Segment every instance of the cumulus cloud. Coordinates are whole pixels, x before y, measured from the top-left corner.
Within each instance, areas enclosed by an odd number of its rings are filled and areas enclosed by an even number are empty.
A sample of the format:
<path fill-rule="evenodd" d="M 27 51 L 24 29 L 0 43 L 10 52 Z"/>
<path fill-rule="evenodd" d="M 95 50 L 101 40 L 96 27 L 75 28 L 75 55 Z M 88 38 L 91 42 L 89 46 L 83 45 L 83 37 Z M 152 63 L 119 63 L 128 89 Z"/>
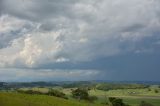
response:
<path fill-rule="evenodd" d="M 37 27 L 36 23 L 34 23 L 24 20 L 20 19 L 7 15 L 2 15 L 0 18 L 0 38 L 1 36 L 0 43 L 0 48 L 5 48 L 5 47 L 10 45 L 13 42 L 11 41 L 17 38 L 22 37 L 24 34 L 36 29 L 36 25 Z"/>
<path fill-rule="evenodd" d="M 2 15 L 0 19 L 0 32 L 2 37 L 1 42 L 1 46 L 4 47 L 10 43 L 12 44 L 9 47 L 2 49 L 0 54 L 1 58 L 1 64 L 6 65 L 15 65 L 17 61 L 21 61 L 25 65 L 31 67 L 38 64 L 42 64 L 48 62 L 80 61 L 88 61 L 93 59 L 102 57 L 115 55 L 121 53 L 129 51 L 137 51 L 136 44 L 146 37 L 159 36 L 154 33 L 159 33 L 160 22 L 159 15 L 159 2 L 155 0 L 133 0 L 129 2 L 125 0 L 110 1 L 110 0 L 98 2 L 97 0 L 93 1 L 80 1 L 74 2 L 56 1 L 38 2 L 35 0 L 24 1 L 22 0 L 11 1 L 5 0 L 7 1 L 3 1 L 3 13 L 9 14 L 11 15 Z M 130 46 L 122 47 L 120 46 L 127 42 Z M 16 51 L 11 54 L 4 54 L 8 51 Z M 17 45 L 21 45 L 18 50 L 15 46 L 15 42 Z M 9 56 L 13 60 L 11 61 L 5 58 Z M 15 9 L 16 4 L 22 4 L 16 8 Z"/>
<path fill-rule="evenodd" d="M 160 2 L 157 0 L 115 0 L 117 1 L 109 0 L 76 0 L 78 1 L 73 0 L 69 1 L 61 0 L 46 0 L 48 1 L 40 0 L 38 2 L 35 0 L 26 0 L 28 1 L 20 0 L 0 0 L 0 45 L 0 67 L 24 68 L 36 68 L 40 67 L 47 66 L 47 64 L 55 66 L 57 64 L 63 64 L 68 62 L 72 64 L 96 60 L 96 59 L 109 57 L 127 53 L 145 53 L 149 51 L 152 52 L 157 50 L 157 44 L 154 48 L 154 44 L 160 40 L 160 29 Z"/>

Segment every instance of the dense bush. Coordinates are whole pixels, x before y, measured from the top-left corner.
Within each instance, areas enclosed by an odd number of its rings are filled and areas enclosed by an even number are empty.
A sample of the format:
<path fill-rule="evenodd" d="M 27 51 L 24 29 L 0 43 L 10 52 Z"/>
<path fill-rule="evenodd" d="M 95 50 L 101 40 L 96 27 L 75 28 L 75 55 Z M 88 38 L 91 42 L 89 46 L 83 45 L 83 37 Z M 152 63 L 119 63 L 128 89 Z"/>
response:
<path fill-rule="evenodd" d="M 30 94 L 44 94 L 42 92 L 38 91 L 31 90 L 27 90 L 23 93 Z"/>
<path fill-rule="evenodd" d="M 109 90 L 122 89 L 136 89 L 143 88 L 147 88 L 150 86 L 139 84 L 115 84 L 111 83 L 113 84 L 109 83 L 100 83 L 102 84 L 98 84 L 96 88 L 100 90 L 105 90 L 105 91 Z"/>
<path fill-rule="evenodd" d="M 113 106 L 130 106 L 128 105 L 124 103 L 123 104 L 123 99 L 121 99 L 113 97 L 109 97 L 109 100 L 112 105 Z"/>
<path fill-rule="evenodd" d="M 159 92 L 156 88 L 154 91 L 155 93 L 159 93 Z"/>
<path fill-rule="evenodd" d="M 89 96 L 88 99 L 90 102 L 93 102 L 98 99 L 96 96 Z"/>
<path fill-rule="evenodd" d="M 114 97 L 109 97 L 108 99 L 110 100 L 108 101 L 112 103 L 116 98 Z"/>
<path fill-rule="evenodd" d="M 42 94 L 42 93 L 38 91 L 28 90 L 18 90 L 16 91 L 20 93 L 33 94 Z"/>
<path fill-rule="evenodd" d="M 66 99 L 67 99 L 67 98 L 64 93 L 57 90 L 54 90 L 52 89 L 48 91 L 47 95 L 59 97 Z"/>
<path fill-rule="evenodd" d="M 88 92 L 86 91 L 88 90 L 82 89 L 78 89 L 80 88 L 76 89 L 72 91 L 72 95 L 73 97 L 81 100 L 82 99 L 87 100 L 89 96 Z"/>
<path fill-rule="evenodd" d="M 150 87 L 149 89 L 148 87 L 148 91 L 151 91 Z"/>
<path fill-rule="evenodd" d="M 82 100 L 87 100 L 91 102 L 92 102 L 98 99 L 96 96 L 89 96 L 88 91 L 86 89 L 82 89 L 78 88 L 79 89 L 72 90 L 72 96 L 77 99 L 81 100 L 84 99 Z"/>
<path fill-rule="evenodd" d="M 68 99 L 63 92 L 59 92 L 61 91 L 51 89 L 51 91 L 50 89 L 47 93 L 43 93 L 39 91 L 31 90 L 18 90 L 16 91 L 20 93 L 31 94 L 39 94 L 40 96 L 40 94 L 52 96 L 60 97 L 66 99 Z"/>
<path fill-rule="evenodd" d="M 153 106 L 153 105 L 144 101 L 141 101 L 140 105 L 138 106 Z"/>

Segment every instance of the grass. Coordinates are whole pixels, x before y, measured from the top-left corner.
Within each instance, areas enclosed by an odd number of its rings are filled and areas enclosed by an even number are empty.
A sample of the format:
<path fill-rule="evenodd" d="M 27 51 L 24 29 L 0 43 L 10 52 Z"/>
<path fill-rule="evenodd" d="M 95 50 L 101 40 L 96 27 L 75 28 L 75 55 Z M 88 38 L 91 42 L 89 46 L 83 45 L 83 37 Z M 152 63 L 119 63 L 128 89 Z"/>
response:
<path fill-rule="evenodd" d="M 12 93 L 14 92 L 10 93 L 1 92 L 0 95 L 0 106 L 87 106 L 91 103 L 83 101 L 79 102 L 74 100 L 67 100 L 55 97 L 43 95 L 30 95 L 26 94 Z M 91 104 L 93 106 L 101 106 L 103 105 Z"/>
<path fill-rule="evenodd" d="M 99 98 L 94 104 L 90 104 L 89 102 L 84 101 L 80 101 L 76 100 L 71 97 L 71 89 L 76 89 L 74 88 L 67 88 L 63 89 L 62 87 L 55 87 L 51 89 L 56 89 L 61 91 L 66 94 L 69 99 L 70 100 L 67 100 L 55 97 L 43 95 L 31 95 L 15 93 L 4 93 L 0 92 L 0 106 L 103 106 L 100 104 L 108 102 L 109 104 L 108 97 L 114 97 L 121 98 L 125 101 L 124 102 L 132 106 L 137 106 L 139 105 L 141 101 L 145 101 L 154 105 L 155 106 L 160 106 L 160 88 L 157 87 L 159 86 L 152 86 L 151 85 L 150 90 L 148 88 L 142 89 L 121 89 L 105 91 L 94 89 L 96 90 L 91 90 L 89 91 L 89 95 L 93 95 L 98 97 Z M 36 87 L 32 88 L 20 88 L 24 90 L 29 90 L 29 89 L 42 92 L 49 92 L 47 91 L 51 88 L 41 88 Z M 155 89 L 159 91 L 158 93 L 155 93 Z"/>
<path fill-rule="evenodd" d="M 154 105 L 155 106 L 160 106 L 160 92 L 158 93 L 153 92 L 155 91 L 153 90 L 158 89 L 160 90 L 159 88 L 151 87 L 151 91 L 148 91 L 148 89 L 125 89 L 111 90 L 107 91 L 97 90 L 90 90 L 89 93 L 90 95 L 94 95 L 100 98 L 99 99 L 97 102 L 101 103 L 104 102 L 108 102 L 108 99 L 106 98 L 111 97 L 116 97 L 121 98 L 125 101 L 124 102 L 132 106 L 137 106 L 139 105 L 141 101 L 145 101 Z"/>
<path fill-rule="evenodd" d="M 156 85 L 152 86 L 151 85 L 150 90 L 149 92 L 148 88 L 142 89 L 123 89 L 111 90 L 107 91 L 99 90 L 95 89 L 97 90 L 90 90 L 89 93 L 90 95 L 94 95 L 99 97 L 101 96 L 105 97 L 103 96 L 119 96 L 123 97 L 125 96 L 129 96 L 134 97 L 132 96 L 147 97 L 160 97 L 160 88 L 157 87 L 159 86 L 154 86 Z M 60 91 L 61 91 L 67 95 L 71 95 L 71 89 L 76 89 L 74 88 L 66 88 L 64 89 L 59 87 L 55 87 L 51 89 L 56 89 Z M 23 90 L 29 90 L 29 89 L 42 92 L 48 92 L 50 88 L 42 88 L 34 87 L 32 88 L 20 88 Z M 157 93 L 155 93 L 155 89 L 159 90 L 159 92 Z"/>
<path fill-rule="evenodd" d="M 153 99 L 139 98 L 123 98 L 124 102 L 128 104 L 132 104 L 132 106 L 138 106 L 139 105 L 141 101 L 145 101 L 154 105 L 155 106 L 160 106 L 160 99 Z"/>
<path fill-rule="evenodd" d="M 120 89 L 116 90 L 111 90 L 107 91 L 97 90 L 92 90 L 88 92 L 92 95 L 103 96 L 105 95 L 110 96 L 141 96 L 139 97 L 144 96 L 155 96 L 160 97 L 160 91 L 159 93 L 155 93 L 153 89 L 150 91 L 147 90 L 149 89 Z"/>
<path fill-rule="evenodd" d="M 89 93 L 91 95 L 97 96 L 99 99 L 95 102 L 98 104 L 99 104 L 103 103 L 108 102 L 109 104 L 108 97 L 116 97 L 121 98 L 125 101 L 124 102 L 132 106 L 137 106 L 139 105 L 141 101 L 145 101 L 150 103 L 154 105 L 155 106 L 160 106 L 160 90 L 157 86 L 153 86 L 149 89 L 151 89 L 151 91 L 148 90 L 148 88 L 142 89 L 123 89 L 111 90 L 107 91 L 97 90 L 98 89 L 94 90 L 90 90 Z M 71 89 L 63 89 L 63 91 L 65 94 L 70 96 L 71 94 Z M 154 89 L 158 89 L 159 91 L 159 93 L 155 93 Z"/>

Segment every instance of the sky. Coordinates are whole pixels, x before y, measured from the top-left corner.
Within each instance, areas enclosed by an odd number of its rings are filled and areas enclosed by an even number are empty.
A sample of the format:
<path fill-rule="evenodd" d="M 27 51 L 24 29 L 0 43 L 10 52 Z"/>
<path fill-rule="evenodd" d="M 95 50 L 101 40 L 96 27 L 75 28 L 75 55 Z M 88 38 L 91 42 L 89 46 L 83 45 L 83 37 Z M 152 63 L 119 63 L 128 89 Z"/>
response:
<path fill-rule="evenodd" d="M 160 0 L 0 0 L 0 81 L 67 81 L 90 80 L 102 80 L 125 81 L 160 81 Z"/>

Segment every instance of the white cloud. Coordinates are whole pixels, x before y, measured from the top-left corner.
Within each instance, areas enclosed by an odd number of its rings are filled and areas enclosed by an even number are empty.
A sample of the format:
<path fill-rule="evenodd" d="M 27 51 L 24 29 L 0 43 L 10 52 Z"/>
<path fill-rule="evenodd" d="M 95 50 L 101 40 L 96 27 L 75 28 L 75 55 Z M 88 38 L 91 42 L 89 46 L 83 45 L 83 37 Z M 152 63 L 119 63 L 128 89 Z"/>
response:
<path fill-rule="evenodd" d="M 62 57 L 59 57 L 57 56 L 59 51 L 60 51 L 62 47 L 61 48 L 62 44 L 58 41 L 56 40 L 59 35 L 59 32 L 40 33 L 36 32 L 35 34 L 33 31 L 32 35 L 25 35 L 25 37 L 14 40 L 11 46 L 7 48 L 1 49 L 0 52 L 1 59 L 0 60 L 1 65 L 5 66 L 6 65 L 10 66 L 19 65 L 15 62 L 21 62 L 22 66 L 26 65 L 27 67 L 31 67 L 38 63 L 45 62 L 57 62 L 55 61 L 61 62 L 66 60 Z M 10 53 L 5 53 L 8 51 Z"/>
<path fill-rule="evenodd" d="M 36 27 L 39 26 L 35 23 L 28 21 L 20 19 L 17 18 L 12 16 L 6 15 L 2 15 L 0 18 L 0 38 L 1 36 L 0 43 L 0 48 L 2 48 L 10 45 L 12 40 L 16 39 L 24 35 L 24 34 L 29 32 L 33 30 L 36 30 Z"/>
<path fill-rule="evenodd" d="M 59 58 L 55 56 L 57 55 L 57 53 L 61 50 L 62 46 L 61 48 L 62 44 L 58 41 L 56 40 L 60 33 L 58 32 L 50 32 L 48 33 L 34 33 L 30 36 L 27 36 L 24 40 L 24 47 L 22 51 L 20 51 L 20 57 L 24 59 L 26 64 L 31 65 L 35 64 L 35 61 L 37 64 L 38 60 L 40 62 L 53 62 L 57 60 Z"/>

